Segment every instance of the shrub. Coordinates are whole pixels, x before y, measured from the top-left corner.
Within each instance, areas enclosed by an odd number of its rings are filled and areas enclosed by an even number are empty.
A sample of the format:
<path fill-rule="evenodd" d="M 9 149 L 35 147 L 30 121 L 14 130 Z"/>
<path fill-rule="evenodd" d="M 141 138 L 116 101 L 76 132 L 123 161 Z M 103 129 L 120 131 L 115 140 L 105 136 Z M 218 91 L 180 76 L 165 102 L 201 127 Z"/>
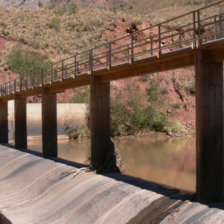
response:
<path fill-rule="evenodd" d="M 88 25 L 84 25 L 82 28 L 82 31 L 90 31 L 90 27 Z"/>
<path fill-rule="evenodd" d="M 173 109 L 180 109 L 180 105 L 181 107 L 180 103 L 174 103 L 172 106 Z"/>
<path fill-rule="evenodd" d="M 48 25 L 50 26 L 48 27 L 55 29 L 56 32 L 60 32 L 61 25 L 61 21 L 59 17 L 53 17 Z"/>
<path fill-rule="evenodd" d="M 7 58 L 7 63 L 12 71 L 23 76 L 39 76 L 40 74 L 41 69 L 48 70 L 50 66 L 50 61 L 47 55 L 41 55 L 40 53 L 36 53 L 24 51 L 21 48 L 13 47 Z"/>
<path fill-rule="evenodd" d="M 159 131 L 163 132 L 166 131 L 166 127 L 169 125 L 167 115 L 164 113 L 158 111 L 152 110 L 152 114 L 151 116 L 150 123 L 151 129 L 156 130 L 154 131 Z"/>
<path fill-rule="evenodd" d="M 77 12 L 78 8 L 77 4 L 73 3 L 75 4 L 71 4 L 69 7 L 69 14 L 72 15 L 70 14 L 75 14 Z"/>
<path fill-rule="evenodd" d="M 158 103 L 160 95 L 159 84 L 160 83 L 156 80 L 151 80 L 150 84 L 150 88 L 146 89 L 146 93 L 148 98 L 148 101 L 152 103 L 150 104 L 154 104 Z"/>
<path fill-rule="evenodd" d="M 161 91 L 161 94 L 164 95 L 168 94 L 168 90 L 165 88 L 164 87 Z"/>
<path fill-rule="evenodd" d="M 187 92 L 188 92 L 192 95 L 195 95 L 196 91 L 195 83 L 194 83 L 190 86 L 188 86 L 185 88 Z"/>

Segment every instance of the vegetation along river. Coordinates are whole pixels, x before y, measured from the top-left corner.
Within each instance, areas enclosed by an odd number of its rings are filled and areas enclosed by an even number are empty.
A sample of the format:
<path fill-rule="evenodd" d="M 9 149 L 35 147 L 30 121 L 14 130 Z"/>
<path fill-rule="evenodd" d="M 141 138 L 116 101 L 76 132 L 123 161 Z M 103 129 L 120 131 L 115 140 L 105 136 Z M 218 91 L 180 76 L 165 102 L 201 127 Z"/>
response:
<path fill-rule="evenodd" d="M 168 187 L 180 189 L 189 192 L 195 192 L 196 174 L 195 176 L 196 165 L 195 158 L 196 154 L 195 149 L 195 138 L 179 139 L 165 139 L 159 140 L 158 138 L 146 137 L 148 136 L 141 137 L 129 137 L 115 140 L 116 147 L 118 148 L 124 167 L 124 173 L 128 175 L 138 177 L 145 180 L 168 186 Z M 63 139 L 58 141 L 58 151 L 59 157 L 71 161 L 81 163 L 88 164 L 89 160 L 88 160 L 90 153 L 90 140 L 86 139 L 71 141 Z M 29 149 L 41 152 L 41 140 L 29 140 L 28 143 Z"/>

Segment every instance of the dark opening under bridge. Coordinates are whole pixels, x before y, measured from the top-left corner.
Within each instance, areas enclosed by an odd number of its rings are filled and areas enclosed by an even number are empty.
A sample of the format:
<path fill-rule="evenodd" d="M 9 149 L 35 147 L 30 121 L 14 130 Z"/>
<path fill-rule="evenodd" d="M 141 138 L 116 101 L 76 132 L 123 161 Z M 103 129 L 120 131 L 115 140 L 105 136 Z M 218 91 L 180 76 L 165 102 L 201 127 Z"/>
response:
<path fill-rule="evenodd" d="M 196 86 L 196 123 L 197 153 L 197 200 L 202 202 L 224 200 L 224 143 L 223 96 L 223 70 L 224 48 L 224 0 L 213 4 L 139 31 L 131 33 L 123 37 L 89 50 L 80 53 L 51 65 L 50 70 L 41 70 L 39 74 L 23 77 L 4 84 L 0 86 L 0 143 L 8 143 L 7 101 L 15 99 L 15 148 L 27 148 L 26 109 L 26 97 L 42 94 L 42 119 L 43 153 L 44 157 L 57 157 L 57 136 L 56 93 L 66 89 L 90 85 L 91 143 L 91 166 L 98 171 L 116 171 L 114 151 L 114 146 L 110 139 L 110 81 L 120 79 L 190 66 L 195 66 Z"/>

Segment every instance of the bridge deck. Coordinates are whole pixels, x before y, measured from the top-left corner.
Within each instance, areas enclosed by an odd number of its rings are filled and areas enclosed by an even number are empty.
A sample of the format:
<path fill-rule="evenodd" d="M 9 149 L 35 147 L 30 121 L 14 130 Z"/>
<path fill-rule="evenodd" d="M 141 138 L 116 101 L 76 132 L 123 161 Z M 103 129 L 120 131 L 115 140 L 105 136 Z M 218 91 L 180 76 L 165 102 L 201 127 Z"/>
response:
<path fill-rule="evenodd" d="M 149 223 L 154 220 L 157 223 L 182 223 L 186 221 L 190 223 L 205 223 L 208 219 L 210 223 L 223 223 L 224 219 L 224 211 L 217 208 L 212 208 L 185 200 L 183 196 L 178 196 L 178 191 L 168 190 L 153 184 L 134 178 L 118 174 L 100 175 L 90 172 L 85 172 L 83 168 L 78 168 L 51 160 L 45 159 L 35 155 L 13 149 L 6 146 L 0 146 L 0 211 L 2 215 L 3 223 L 19 223 L 23 224 L 40 223 L 73 223 L 97 224 L 104 223 L 110 224 L 120 223 Z M 219 205 L 220 209 L 224 204 Z"/>

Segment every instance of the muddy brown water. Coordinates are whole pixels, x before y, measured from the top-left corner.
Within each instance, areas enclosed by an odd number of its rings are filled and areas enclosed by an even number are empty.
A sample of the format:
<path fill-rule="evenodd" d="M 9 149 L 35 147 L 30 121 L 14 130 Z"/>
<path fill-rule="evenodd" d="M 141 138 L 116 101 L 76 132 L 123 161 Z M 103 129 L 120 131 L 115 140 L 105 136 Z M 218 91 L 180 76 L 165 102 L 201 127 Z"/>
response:
<path fill-rule="evenodd" d="M 167 139 L 159 140 L 158 138 L 140 137 L 127 137 L 129 138 L 116 139 L 115 143 L 124 164 L 124 173 L 128 175 L 136 177 L 156 183 L 164 185 L 171 188 L 176 188 L 184 191 L 195 192 L 196 172 L 196 161 L 195 138 L 181 139 Z M 87 164 L 89 163 L 90 147 L 90 140 L 87 139 L 74 141 L 70 141 L 65 139 L 63 140 L 58 140 L 58 157 L 71 161 Z M 41 140 L 33 140 L 28 140 L 28 147 L 32 150 L 41 152 Z"/>

